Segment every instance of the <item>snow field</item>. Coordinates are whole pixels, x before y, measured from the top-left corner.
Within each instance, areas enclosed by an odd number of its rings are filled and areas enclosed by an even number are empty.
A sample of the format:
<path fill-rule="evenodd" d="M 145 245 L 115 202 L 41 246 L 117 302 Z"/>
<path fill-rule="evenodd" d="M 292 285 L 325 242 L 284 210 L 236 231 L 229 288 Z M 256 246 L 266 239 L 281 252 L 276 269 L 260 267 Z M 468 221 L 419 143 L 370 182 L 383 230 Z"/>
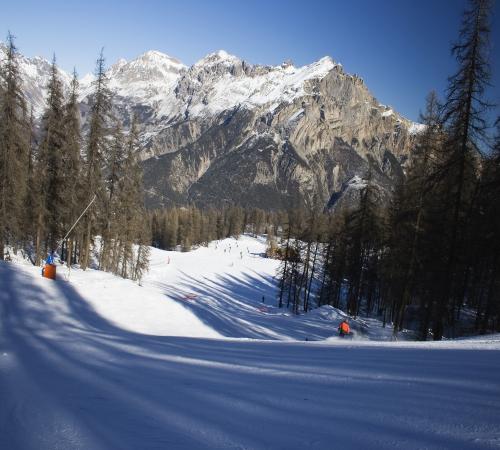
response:
<path fill-rule="evenodd" d="M 80 449 L 344 449 L 490 449 L 500 447 L 500 338 L 496 336 L 438 343 L 392 342 L 362 340 L 346 341 L 332 337 L 341 314 L 332 308 L 322 308 L 297 318 L 276 308 L 274 274 L 278 262 L 260 257 L 266 244 L 261 240 L 245 237 L 238 241 L 226 240 L 186 254 L 153 250 L 151 269 L 141 286 L 98 271 L 60 270 L 57 282 L 41 278 L 38 268 L 15 263 L 0 263 L 0 448 L 9 450 Z M 367 322 L 373 338 L 387 338 L 374 324 Z"/>

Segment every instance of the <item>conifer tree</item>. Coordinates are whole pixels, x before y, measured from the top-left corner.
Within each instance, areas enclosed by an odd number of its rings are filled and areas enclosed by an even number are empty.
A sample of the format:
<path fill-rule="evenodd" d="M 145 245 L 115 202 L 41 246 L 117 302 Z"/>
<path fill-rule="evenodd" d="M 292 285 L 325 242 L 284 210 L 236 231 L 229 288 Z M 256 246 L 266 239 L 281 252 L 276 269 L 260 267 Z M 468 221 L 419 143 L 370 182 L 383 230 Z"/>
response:
<path fill-rule="evenodd" d="M 134 118 L 127 140 L 122 175 L 119 181 L 119 187 L 120 197 L 119 201 L 120 209 L 118 214 L 121 231 L 119 238 L 122 243 L 122 277 L 129 276 L 133 279 L 140 281 L 143 273 L 147 270 L 149 253 L 147 246 L 151 238 L 149 225 L 146 220 L 146 212 L 144 208 L 142 176 L 142 169 L 137 158 L 140 147 L 137 126 Z M 138 248 L 135 260 L 134 258 L 133 244 Z"/>
<path fill-rule="evenodd" d="M 476 311 L 476 318 L 475 329 L 481 333 L 500 330 L 500 232 L 500 208 L 498 200 L 500 196 L 500 118 L 497 122 L 497 133 L 492 153 L 485 161 L 471 227 L 474 232 L 470 234 L 472 238 L 469 242 L 469 248 L 473 250 L 469 256 L 475 264 L 471 271 L 470 279 L 470 287 L 468 293 L 469 306 L 474 307 Z"/>
<path fill-rule="evenodd" d="M 390 227 L 391 231 L 388 244 L 389 250 L 385 256 L 388 260 L 386 277 L 390 278 L 387 295 L 391 298 L 393 313 L 391 317 L 394 323 L 394 334 L 401 330 L 403 325 L 405 308 L 412 303 L 412 295 L 425 281 L 421 279 L 418 283 L 419 271 L 423 269 L 422 258 L 424 251 L 424 234 L 429 231 L 428 227 L 425 222 L 429 211 L 429 201 L 432 194 L 431 188 L 433 182 L 431 178 L 433 163 L 442 142 L 442 125 L 439 118 L 439 106 L 436 94 L 432 91 L 427 98 L 426 113 L 420 117 L 425 127 L 424 131 L 418 136 L 408 167 L 406 179 L 397 186 L 394 196 L 390 213 Z M 428 295 L 421 295 L 422 302 L 421 307 L 422 315 L 430 306 L 428 302 Z M 432 263 L 428 262 L 428 270 Z"/>
<path fill-rule="evenodd" d="M 35 133 L 35 121 L 33 107 L 31 107 L 29 125 L 30 136 L 29 143 L 28 168 L 27 175 L 27 183 L 25 205 L 25 210 L 26 212 L 24 216 L 25 223 L 23 228 L 23 232 L 25 235 L 25 245 L 29 243 L 34 243 L 36 235 L 36 212 L 38 208 L 37 203 L 39 199 L 37 189 L 35 165 L 37 156 L 37 145 Z M 33 263 L 37 262 L 32 258 Z"/>
<path fill-rule="evenodd" d="M 81 212 L 81 206 L 83 202 L 82 192 L 83 184 L 81 178 L 81 150 L 80 115 L 78 97 L 78 93 L 79 85 L 76 70 L 74 70 L 69 97 L 64 106 L 63 125 L 65 139 L 62 164 L 63 166 L 63 179 L 61 188 L 64 194 L 65 202 L 65 208 L 62 212 L 62 221 L 64 232 L 68 231 L 78 217 Z M 75 244 L 77 240 L 75 237 L 81 234 L 81 226 L 78 226 L 69 237 L 65 248 L 66 258 L 68 266 L 72 263 L 72 256 Z"/>
<path fill-rule="evenodd" d="M 109 270 L 112 247 L 116 251 L 116 243 L 118 229 L 121 228 L 120 220 L 122 214 L 126 214 L 124 205 L 119 204 L 128 200 L 119 193 L 119 186 L 120 180 L 124 185 L 123 177 L 126 176 L 125 171 L 125 153 L 122 129 L 120 124 L 116 122 L 112 135 L 111 142 L 104 149 L 104 164 L 105 170 L 104 183 L 105 191 L 103 196 L 102 209 L 102 230 L 101 249 L 99 257 L 99 266 L 105 270 Z M 122 211 L 118 211 L 121 207 Z"/>
<path fill-rule="evenodd" d="M 443 111 L 444 122 L 447 128 L 448 138 L 443 147 L 442 161 L 437 172 L 441 174 L 444 197 L 442 201 L 447 209 L 447 230 L 444 267 L 444 276 L 433 328 L 433 336 L 437 341 L 443 337 L 444 320 L 447 315 L 450 302 L 455 305 L 460 301 L 457 290 L 458 259 L 467 225 L 468 215 L 476 182 L 475 176 L 477 169 L 474 165 L 476 159 L 472 153 L 477 150 L 486 136 L 487 125 L 483 116 L 489 105 L 484 99 L 485 90 L 490 80 L 489 45 L 491 2 L 487 0 L 470 0 L 469 9 L 464 13 L 458 42 L 453 46 L 452 51 L 458 63 L 458 70 L 450 79 Z"/>
<path fill-rule="evenodd" d="M 57 243 L 63 234 L 63 222 L 61 218 L 68 213 L 66 192 L 64 192 L 64 175 L 63 155 L 65 148 L 64 109 L 64 101 L 61 81 L 58 74 L 55 57 L 52 62 L 50 79 L 47 87 L 48 91 L 47 104 L 42 120 L 42 134 L 37 161 L 37 168 L 38 194 L 40 198 L 37 214 L 37 261 L 41 258 L 43 253 L 56 250 Z"/>
<path fill-rule="evenodd" d="M 84 203 L 89 203 L 95 194 L 98 198 L 98 206 L 90 209 L 86 215 L 83 228 L 81 266 L 84 270 L 89 266 L 92 234 L 96 230 L 99 208 L 105 200 L 103 177 L 104 156 L 106 151 L 108 131 L 107 127 L 110 119 L 111 109 L 111 93 L 108 87 L 108 80 L 105 70 L 105 62 L 102 50 L 96 64 L 96 78 L 93 84 L 94 92 L 91 99 L 89 126 L 89 131 L 85 151 L 85 157 L 83 166 L 84 198 Z"/>
<path fill-rule="evenodd" d="M 0 70 L 0 83 L 2 87 L 0 91 L 0 260 L 4 259 L 5 246 L 9 244 L 13 245 L 15 250 L 22 237 L 21 232 L 22 228 L 23 208 L 25 201 L 29 162 L 30 136 L 29 118 L 20 79 L 18 61 L 18 55 L 13 36 L 9 33 L 7 37 L 7 52 L 5 61 Z"/>

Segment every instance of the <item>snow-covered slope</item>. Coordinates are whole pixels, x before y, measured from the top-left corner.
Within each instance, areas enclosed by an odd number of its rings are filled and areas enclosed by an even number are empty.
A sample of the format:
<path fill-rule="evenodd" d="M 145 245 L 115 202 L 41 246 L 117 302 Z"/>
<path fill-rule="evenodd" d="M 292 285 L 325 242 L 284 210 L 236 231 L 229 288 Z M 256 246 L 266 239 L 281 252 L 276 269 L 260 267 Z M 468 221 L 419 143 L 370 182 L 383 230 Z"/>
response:
<path fill-rule="evenodd" d="M 304 342 L 304 336 L 330 336 L 339 318 L 333 310 L 319 310 L 309 318 L 282 315 L 271 306 L 275 286 L 271 278 L 277 263 L 261 257 L 264 242 L 248 238 L 237 241 L 229 240 L 185 254 L 154 250 L 151 271 L 142 286 L 96 271 L 60 270 L 57 282 L 41 278 L 39 269 L 17 263 L 0 263 L 0 448 L 12 450 L 107 449 L 282 449 L 292 450 L 340 448 L 347 449 L 497 449 L 500 441 L 500 380 L 500 339 L 482 339 L 441 344 L 401 342 L 347 341 L 331 338 L 318 342 Z"/>
<path fill-rule="evenodd" d="M 136 283 L 96 270 L 83 271 L 76 269 L 58 268 L 59 283 L 70 286 L 100 315 L 119 327 L 130 331 L 148 335 L 217 338 L 243 338 L 285 340 L 323 340 L 336 334 L 336 327 L 345 314 L 328 305 L 306 315 L 296 316 L 287 311 L 277 308 L 275 274 L 280 261 L 263 257 L 265 250 L 265 240 L 244 236 L 239 239 L 226 239 L 188 253 L 172 252 L 151 248 L 151 267 L 139 287 Z M 352 324 L 357 339 L 368 339 L 385 340 L 391 338 L 391 329 L 383 329 L 375 321 L 370 328 L 360 321 Z M 35 277 L 35 281 L 40 287 L 47 286 L 47 280 L 38 279 L 39 269 L 19 260 L 22 270 Z"/>

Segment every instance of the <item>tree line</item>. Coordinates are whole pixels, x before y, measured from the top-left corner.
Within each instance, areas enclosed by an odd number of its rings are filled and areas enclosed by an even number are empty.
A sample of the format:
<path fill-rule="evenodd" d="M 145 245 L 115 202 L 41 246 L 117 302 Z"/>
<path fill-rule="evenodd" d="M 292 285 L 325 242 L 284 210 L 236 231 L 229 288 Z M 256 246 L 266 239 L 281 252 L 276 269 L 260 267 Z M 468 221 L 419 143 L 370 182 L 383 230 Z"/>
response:
<path fill-rule="evenodd" d="M 491 106 L 485 99 L 485 92 L 490 83 L 489 43 L 491 4 L 489 0 L 472 0 L 463 17 L 459 38 L 451 50 L 457 61 L 457 72 L 450 77 L 444 101 L 440 102 L 434 92 L 428 96 L 426 111 L 421 117 L 425 128 L 418 136 L 403 180 L 397 185 L 390 205 L 381 205 L 371 175 L 376 168 L 369 168 L 357 207 L 318 220 L 314 211 L 309 211 L 304 219 L 297 218 L 297 212 L 290 213 L 283 232 L 280 254 L 283 260 L 279 273 L 279 306 L 291 306 L 295 312 L 310 309 L 311 289 L 318 306 L 327 304 L 344 309 L 351 315 L 377 315 L 393 326 L 395 335 L 406 326 L 412 328 L 422 340 L 430 338 L 437 339 L 472 332 L 500 331 L 500 124 L 497 118 L 497 137 L 492 139 L 485 116 Z"/>
<path fill-rule="evenodd" d="M 286 216 L 286 212 L 278 211 L 265 211 L 258 208 L 245 208 L 237 206 L 230 206 L 219 208 L 200 209 L 195 206 L 183 207 L 174 207 L 154 210 L 149 213 L 149 221 L 151 225 L 152 246 L 162 249 L 188 251 L 194 246 L 206 245 L 213 240 L 219 240 L 231 237 L 238 237 L 244 233 L 248 233 L 255 236 L 265 234 L 271 237 L 276 236 L 279 232 Z"/>
<path fill-rule="evenodd" d="M 140 145 L 135 121 L 126 133 L 112 111 L 112 96 L 108 84 L 102 52 L 97 61 L 93 90 L 89 105 L 88 132 L 82 136 L 78 78 L 75 71 L 69 92 L 64 91 L 54 56 L 47 88 L 47 97 L 43 114 L 39 122 L 35 121 L 33 110 L 28 108 L 27 97 L 19 72 L 19 57 L 13 36 L 8 33 L 6 57 L 0 66 L 0 259 L 9 258 L 9 252 L 26 251 L 37 266 L 47 254 L 56 251 L 67 264 L 79 264 L 84 270 L 95 262 L 99 268 L 129 278 L 139 280 L 148 265 L 148 246 L 150 238 L 143 201 L 142 174 L 138 159 Z M 62 240 L 88 204 L 92 205 L 66 240 Z"/>

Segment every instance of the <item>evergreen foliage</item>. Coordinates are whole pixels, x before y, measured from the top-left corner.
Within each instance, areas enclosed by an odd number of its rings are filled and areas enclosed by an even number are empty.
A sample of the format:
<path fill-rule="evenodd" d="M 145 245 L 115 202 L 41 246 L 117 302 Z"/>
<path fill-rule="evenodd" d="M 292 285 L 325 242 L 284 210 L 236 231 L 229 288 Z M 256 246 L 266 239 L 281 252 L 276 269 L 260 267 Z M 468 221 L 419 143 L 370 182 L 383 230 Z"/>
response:
<path fill-rule="evenodd" d="M 30 121 L 19 73 L 17 48 L 14 43 L 14 37 L 9 33 L 7 37 L 7 57 L 0 70 L 0 259 L 4 259 L 5 246 L 11 245 L 15 252 L 22 242 L 25 229 L 25 211 L 24 207 L 27 194 L 28 169 L 30 165 L 30 143 L 31 139 Z"/>
<path fill-rule="evenodd" d="M 66 99 L 54 57 L 47 89 L 46 107 L 41 119 L 39 137 L 37 142 L 33 114 L 28 115 L 20 79 L 14 38 L 9 34 L 7 58 L 0 70 L 0 256 L 3 260 L 5 248 L 34 247 L 34 264 L 40 264 L 46 254 L 55 251 L 69 264 L 80 264 L 85 270 L 91 263 L 91 255 L 93 251 L 100 268 L 139 281 L 148 267 L 150 232 L 143 203 L 142 171 L 137 156 L 140 150 L 137 128 L 134 121 L 127 135 L 118 123 L 112 124 L 112 96 L 108 88 L 103 55 L 97 60 L 96 77 L 90 108 L 89 132 L 82 140 L 77 77 L 75 73 Z M 74 228 L 71 228 L 94 196 L 98 199 Z M 71 229 L 66 241 L 61 241 Z"/>

